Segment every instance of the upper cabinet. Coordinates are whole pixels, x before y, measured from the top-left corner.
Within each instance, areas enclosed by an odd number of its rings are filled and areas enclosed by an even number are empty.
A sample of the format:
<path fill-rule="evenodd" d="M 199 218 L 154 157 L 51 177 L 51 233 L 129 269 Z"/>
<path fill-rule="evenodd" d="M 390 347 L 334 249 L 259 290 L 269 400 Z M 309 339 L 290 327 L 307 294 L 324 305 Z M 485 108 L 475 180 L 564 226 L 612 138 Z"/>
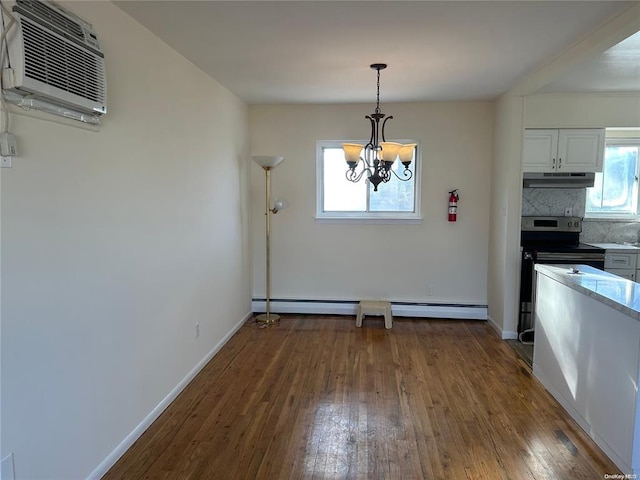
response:
<path fill-rule="evenodd" d="M 605 129 L 526 129 L 524 139 L 523 172 L 598 172 L 602 170 L 605 142 Z"/>

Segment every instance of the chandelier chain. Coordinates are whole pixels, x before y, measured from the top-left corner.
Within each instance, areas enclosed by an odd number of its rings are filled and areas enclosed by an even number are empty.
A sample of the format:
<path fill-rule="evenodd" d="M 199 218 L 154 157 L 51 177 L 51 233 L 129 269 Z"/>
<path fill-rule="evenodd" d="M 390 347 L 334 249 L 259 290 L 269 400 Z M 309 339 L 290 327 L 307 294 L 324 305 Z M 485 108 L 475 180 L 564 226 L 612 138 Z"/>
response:
<path fill-rule="evenodd" d="M 377 115 L 381 111 L 379 106 L 380 102 L 380 70 L 378 67 L 377 72 L 377 100 L 375 112 Z"/>

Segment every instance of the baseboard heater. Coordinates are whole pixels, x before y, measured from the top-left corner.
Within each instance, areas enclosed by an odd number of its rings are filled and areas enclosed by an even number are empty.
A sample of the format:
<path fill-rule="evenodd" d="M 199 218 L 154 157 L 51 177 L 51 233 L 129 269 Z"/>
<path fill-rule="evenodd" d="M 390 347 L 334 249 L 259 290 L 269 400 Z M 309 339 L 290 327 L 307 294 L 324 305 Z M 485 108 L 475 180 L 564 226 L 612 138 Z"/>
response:
<path fill-rule="evenodd" d="M 487 320 L 487 305 L 431 303 L 403 302 L 392 302 L 392 315 L 402 317 L 442 318 L 449 319 L 468 319 Z M 288 299 L 270 299 L 270 309 L 273 313 L 347 315 L 356 315 L 358 301 L 336 300 L 310 300 Z M 257 313 L 266 312 L 266 298 L 253 298 L 252 303 L 252 311 Z"/>

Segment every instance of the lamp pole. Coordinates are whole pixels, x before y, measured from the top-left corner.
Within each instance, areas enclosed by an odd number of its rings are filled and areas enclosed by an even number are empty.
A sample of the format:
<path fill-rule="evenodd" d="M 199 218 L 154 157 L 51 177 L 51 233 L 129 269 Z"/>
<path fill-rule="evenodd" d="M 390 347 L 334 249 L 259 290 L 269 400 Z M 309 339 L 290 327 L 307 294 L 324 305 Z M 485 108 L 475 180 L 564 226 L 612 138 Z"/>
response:
<path fill-rule="evenodd" d="M 261 314 L 256 316 L 256 321 L 263 323 L 267 326 L 275 323 L 281 319 L 279 315 L 271 313 L 270 303 L 271 301 L 271 270 L 270 247 L 270 239 L 271 233 L 270 218 L 272 213 L 277 213 L 277 208 L 271 208 L 271 170 L 284 159 L 283 157 L 255 156 L 253 158 L 265 171 L 265 222 L 266 256 L 266 274 L 265 278 L 266 282 L 266 314 Z"/>
<path fill-rule="evenodd" d="M 270 244 L 270 237 L 271 233 L 270 220 L 272 211 L 270 207 L 271 203 L 271 171 L 272 167 L 263 167 L 265 170 L 265 177 L 266 207 L 265 211 L 266 255 L 266 313 L 257 317 L 258 321 L 268 324 L 272 324 L 280 319 L 279 315 L 274 314 L 272 315 L 270 310 L 271 288 L 271 275 Z"/>

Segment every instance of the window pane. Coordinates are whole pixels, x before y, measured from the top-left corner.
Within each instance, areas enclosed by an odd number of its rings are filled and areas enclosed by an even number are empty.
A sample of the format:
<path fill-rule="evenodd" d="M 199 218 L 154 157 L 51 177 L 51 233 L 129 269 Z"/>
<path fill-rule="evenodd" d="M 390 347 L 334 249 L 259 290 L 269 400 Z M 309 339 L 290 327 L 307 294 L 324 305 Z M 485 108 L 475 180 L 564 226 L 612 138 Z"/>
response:
<path fill-rule="evenodd" d="M 587 188 L 587 192 L 586 211 L 591 211 L 596 212 L 600 211 L 602 204 L 602 197 L 603 181 L 604 177 L 602 172 L 595 172 L 594 187 Z"/>
<path fill-rule="evenodd" d="M 323 177 L 324 197 L 323 211 L 340 211 L 345 212 L 349 211 L 366 212 L 366 183 L 363 178 L 360 182 L 354 183 L 347 180 L 345 176 L 347 166 L 342 148 L 323 148 Z"/>
<path fill-rule="evenodd" d="M 369 188 L 370 198 L 370 211 L 381 212 L 414 212 L 415 198 L 414 177 L 407 181 L 400 181 L 392 174 L 392 179 L 387 183 L 383 183 L 379 184 L 377 193 L 373 189 L 372 183 Z M 404 174 L 404 166 L 400 161 L 396 161 L 393 168 L 400 178 L 406 178 Z M 414 160 L 411 165 L 415 168 L 415 149 L 414 152 Z"/>
<path fill-rule="evenodd" d="M 636 214 L 636 199 L 635 179 L 638 157 L 638 146 L 606 146 L 603 173 L 596 173 L 594 187 L 587 189 L 586 211 L 591 212 Z"/>

